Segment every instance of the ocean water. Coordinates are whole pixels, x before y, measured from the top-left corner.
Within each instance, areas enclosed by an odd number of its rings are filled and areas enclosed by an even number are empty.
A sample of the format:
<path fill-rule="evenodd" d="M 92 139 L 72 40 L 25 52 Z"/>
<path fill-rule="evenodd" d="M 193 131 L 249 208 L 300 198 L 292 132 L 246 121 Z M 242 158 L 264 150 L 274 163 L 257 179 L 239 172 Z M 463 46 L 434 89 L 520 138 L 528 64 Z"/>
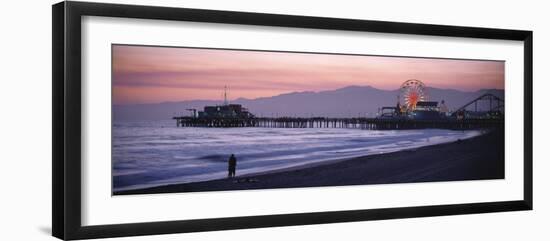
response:
<path fill-rule="evenodd" d="M 305 165 L 375 154 L 385 153 L 465 139 L 480 135 L 481 131 L 474 130 L 458 131 L 435 129 L 407 130 L 385 130 L 381 131 L 371 130 L 331 128 L 305 128 L 301 129 L 279 128 L 188 128 L 176 127 L 174 121 L 144 121 L 142 122 L 114 122 L 112 133 L 113 191 L 126 190 L 180 183 L 186 183 L 224 178 L 227 174 L 227 160 L 232 152 L 237 158 L 237 176 Z"/>

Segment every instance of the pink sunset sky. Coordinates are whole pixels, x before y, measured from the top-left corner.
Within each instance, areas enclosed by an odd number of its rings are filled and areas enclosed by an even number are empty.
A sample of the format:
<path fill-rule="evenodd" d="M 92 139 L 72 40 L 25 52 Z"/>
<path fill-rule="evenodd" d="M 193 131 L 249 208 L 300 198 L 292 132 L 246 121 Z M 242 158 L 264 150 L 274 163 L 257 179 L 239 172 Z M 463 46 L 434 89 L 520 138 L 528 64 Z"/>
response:
<path fill-rule="evenodd" d="M 379 89 L 392 90 L 398 89 L 401 83 L 409 79 L 420 79 L 429 87 L 474 91 L 481 89 L 504 89 L 504 61 L 487 61 L 417 58 L 293 53 L 183 48 L 113 45 L 112 68 L 113 104 L 124 104 L 156 103 L 170 101 L 201 100 L 221 100 L 224 86 L 229 86 L 229 99 L 267 97 L 290 92 L 332 90 L 352 85 L 363 86 L 371 86 Z"/>

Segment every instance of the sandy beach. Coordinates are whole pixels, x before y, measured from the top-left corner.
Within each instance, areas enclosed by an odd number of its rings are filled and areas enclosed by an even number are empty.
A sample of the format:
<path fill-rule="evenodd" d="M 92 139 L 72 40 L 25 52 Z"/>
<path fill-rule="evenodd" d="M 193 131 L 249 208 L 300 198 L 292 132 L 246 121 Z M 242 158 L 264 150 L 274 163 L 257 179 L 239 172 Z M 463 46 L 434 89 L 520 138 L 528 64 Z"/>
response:
<path fill-rule="evenodd" d="M 334 162 L 284 170 L 276 171 L 269 173 L 239 176 L 238 168 L 236 178 L 181 184 L 176 184 L 142 189 L 114 192 L 115 195 L 166 193 L 210 191 L 263 189 L 354 185 L 426 182 L 443 181 L 498 179 L 504 178 L 504 130 L 495 130 L 483 135 L 465 140 L 391 153 L 372 155 Z"/>

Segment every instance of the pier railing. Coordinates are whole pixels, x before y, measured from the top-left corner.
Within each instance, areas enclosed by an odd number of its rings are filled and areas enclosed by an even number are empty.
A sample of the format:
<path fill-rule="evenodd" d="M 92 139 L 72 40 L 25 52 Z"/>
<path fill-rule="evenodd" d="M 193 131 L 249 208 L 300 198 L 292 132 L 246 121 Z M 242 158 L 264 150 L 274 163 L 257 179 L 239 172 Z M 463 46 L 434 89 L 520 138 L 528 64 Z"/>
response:
<path fill-rule="evenodd" d="M 453 119 L 424 120 L 404 119 L 357 118 L 332 118 L 318 117 L 304 118 L 296 117 L 260 118 L 206 118 L 184 117 L 172 117 L 176 121 L 178 127 L 216 127 L 220 128 L 235 127 L 253 127 L 276 128 L 350 128 L 359 129 L 382 130 L 413 129 L 438 128 L 439 129 L 456 129 L 460 130 L 465 129 L 491 128 L 504 127 L 504 119 L 465 119 L 461 120 Z"/>

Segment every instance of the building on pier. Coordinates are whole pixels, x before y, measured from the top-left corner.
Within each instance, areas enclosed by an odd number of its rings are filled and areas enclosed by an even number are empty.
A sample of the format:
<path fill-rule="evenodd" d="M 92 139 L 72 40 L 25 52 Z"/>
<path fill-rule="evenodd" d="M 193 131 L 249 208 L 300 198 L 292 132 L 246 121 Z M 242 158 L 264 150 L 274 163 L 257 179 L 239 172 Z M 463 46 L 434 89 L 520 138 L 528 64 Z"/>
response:
<path fill-rule="evenodd" d="M 197 110 L 192 109 L 194 118 L 219 118 L 232 119 L 230 118 L 239 119 L 247 119 L 254 118 L 254 115 L 241 105 L 239 104 L 230 104 L 227 98 L 227 85 L 224 88 L 224 100 L 222 105 L 209 106 L 205 106 L 202 111 L 195 112 Z"/>
<path fill-rule="evenodd" d="M 225 104 L 227 105 L 207 106 L 204 107 L 203 111 L 198 111 L 197 118 L 236 118 L 243 119 L 254 118 L 254 115 L 241 105 L 239 104 Z"/>
<path fill-rule="evenodd" d="M 434 120 L 441 119 L 446 117 L 445 113 L 441 111 L 442 106 L 439 106 L 437 101 L 418 101 L 416 104 L 414 109 L 409 113 L 409 117 L 412 119 L 421 120 Z M 442 104 L 444 104 L 444 101 L 442 101 Z"/>

